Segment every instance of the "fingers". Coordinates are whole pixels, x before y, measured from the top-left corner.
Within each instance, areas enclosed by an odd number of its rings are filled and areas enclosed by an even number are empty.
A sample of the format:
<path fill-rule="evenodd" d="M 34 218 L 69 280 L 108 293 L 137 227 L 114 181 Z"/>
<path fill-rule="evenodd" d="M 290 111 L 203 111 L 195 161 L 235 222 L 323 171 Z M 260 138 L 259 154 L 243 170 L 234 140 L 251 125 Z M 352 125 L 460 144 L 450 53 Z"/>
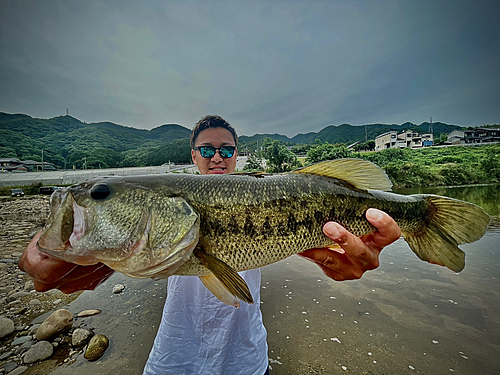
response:
<path fill-rule="evenodd" d="M 314 249 L 310 249 L 298 254 L 299 256 L 307 258 L 309 260 L 314 262 L 319 265 L 325 275 L 337 281 L 342 281 L 346 280 L 359 279 L 362 275 L 364 271 L 363 265 L 344 251 L 333 250 L 329 248 L 316 248 Z"/>
<path fill-rule="evenodd" d="M 369 222 L 377 228 L 378 230 L 362 237 L 366 245 L 379 251 L 384 247 L 395 241 L 401 237 L 401 231 L 397 223 L 386 213 L 377 209 L 369 208 L 366 213 L 366 217 Z"/>
<path fill-rule="evenodd" d="M 323 227 L 323 231 L 328 237 L 341 246 L 341 250 L 327 248 L 307 250 L 299 255 L 307 258 L 318 264 L 326 275 L 331 278 L 338 281 L 356 279 L 360 278 L 365 271 L 374 269 L 379 266 L 379 255 L 381 250 L 386 246 L 398 239 L 401 235 L 401 230 L 395 221 L 387 214 L 377 209 L 368 209 L 366 213 L 366 218 L 371 224 L 377 228 L 377 231 L 365 235 L 360 238 L 347 231 L 346 229 L 336 222 L 328 222 Z"/>
<path fill-rule="evenodd" d="M 366 269 L 376 269 L 379 265 L 378 257 L 379 255 L 379 250 L 375 251 L 367 246 L 362 239 L 349 232 L 339 224 L 335 222 L 327 222 L 323 228 L 323 232 L 331 239 L 341 246 L 344 251 L 353 258 L 351 264 L 356 260 L 364 265 Z"/>

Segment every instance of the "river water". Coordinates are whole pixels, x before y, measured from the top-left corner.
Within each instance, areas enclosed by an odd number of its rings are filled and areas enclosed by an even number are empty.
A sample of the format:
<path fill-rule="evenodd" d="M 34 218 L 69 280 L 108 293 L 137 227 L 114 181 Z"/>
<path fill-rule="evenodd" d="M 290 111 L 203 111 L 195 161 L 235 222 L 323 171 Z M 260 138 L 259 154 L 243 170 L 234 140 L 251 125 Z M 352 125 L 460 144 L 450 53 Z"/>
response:
<path fill-rule="evenodd" d="M 358 281 L 336 282 L 324 276 L 316 265 L 295 256 L 262 269 L 262 310 L 268 334 L 269 354 L 273 374 L 471 374 L 495 375 L 500 373 L 500 240 L 499 218 L 500 185 L 466 187 L 414 189 L 398 192 L 403 194 L 426 193 L 444 195 L 476 203 L 486 209 L 495 218 L 485 236 L 475 243 L 462 246 L 467 255 L 465 268 L 460 274 L 420 261 L 402 239 L 387 247 L 381 252 L 381 266 L 376 270 L 368 272 Z M 67 308 L 74 313 L 91 308 L 103 309 L 102 315 L 75 320 L 75 325 L 94 328 L 95 333 L 102 333 L 110 337 L 111 345 L 105 355 L 96 363 L 87 362 L 81 355 L 71 365 L 61 364 L 50 374 L 140 374 L 152 344 L 160 319 L 165 296 L 165 281 L 135 280 L 116 274 L 94 292 L 85 292 Z M 110 291 L 117 282 L 127 286 L 123 293 L 115 295 Z"/>

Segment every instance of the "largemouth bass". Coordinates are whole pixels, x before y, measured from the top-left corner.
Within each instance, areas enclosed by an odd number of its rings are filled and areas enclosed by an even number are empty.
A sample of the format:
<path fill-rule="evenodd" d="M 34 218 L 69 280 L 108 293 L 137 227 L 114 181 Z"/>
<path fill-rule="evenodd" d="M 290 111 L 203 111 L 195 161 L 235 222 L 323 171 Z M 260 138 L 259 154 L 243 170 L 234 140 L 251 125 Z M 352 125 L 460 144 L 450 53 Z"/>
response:
<path fill-rule="evenodd" d="M 490 221 L 489 214 L 474 204 L 435 195 L 400 195 L 388 192 L 392 185 L 385 172 L 373 163 L 355 159 L 340 159 L 316 164 L 284 174 L 181 175 L 177 174 L 119 177 L 98 177 L 56 192 L 51 196 L 51 215 L 38 244 L 40 250 L 67 261 L 83 265 L 101 262 L 128 276 L 143 278 L 165 278 L 173 274 L 199 276 L 205 285 L 223 302 L 237 306 L 240 300 L 251 303 L 252 298 L 244 281 L 236 272 L 264 266 L 311 248 L 320 248 L 335 245 L 322 231 L 322 226 L 328 221 L 336 221 L 358 237 L 376 229 L 365 219 L 365 211 L 371 207 L 384 210 L 399 224 L 404 238 L 418 257 L 425 261 L 445 266 L 458 273 L 465 267 L 465 255 L 458 245 L 475 241 L 483 236 Z"/>

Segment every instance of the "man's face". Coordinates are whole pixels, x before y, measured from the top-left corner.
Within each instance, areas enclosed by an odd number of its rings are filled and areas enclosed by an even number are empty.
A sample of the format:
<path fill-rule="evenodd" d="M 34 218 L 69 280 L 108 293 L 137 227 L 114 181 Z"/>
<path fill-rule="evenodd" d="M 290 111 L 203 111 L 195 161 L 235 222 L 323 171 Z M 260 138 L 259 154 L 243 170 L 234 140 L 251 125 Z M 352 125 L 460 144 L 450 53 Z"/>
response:
<path fill-rule="evenodd" d="M 201 155 L 199 150 L 192 150 L 192 159 L 202 175 L 209 174 L 225 174 L 234 172 L 236 166 L 237 150 L 236 150 L 231 158 L 222 158 L 218 150 L 212 158 L 203 158 Z M 234 139 L 231 133 L 227 129 L 220 127 L 210 128 L 201 131 L 196 139 L 195 147 L 206 146 L 211 146 L 219 149 L 222 146 L 231 146 L 236 147 Z"/>

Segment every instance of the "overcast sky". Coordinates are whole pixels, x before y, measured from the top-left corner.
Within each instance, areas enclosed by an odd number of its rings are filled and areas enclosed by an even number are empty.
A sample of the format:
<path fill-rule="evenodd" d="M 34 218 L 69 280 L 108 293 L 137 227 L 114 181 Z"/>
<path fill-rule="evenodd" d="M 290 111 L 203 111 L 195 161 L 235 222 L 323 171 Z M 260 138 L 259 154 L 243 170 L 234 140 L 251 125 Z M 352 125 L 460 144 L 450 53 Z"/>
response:
<path fill-rule="evenodd" d="M 87 122 L 111 121 L 118 124 L 148 129 L 167 123 L 177 123 L 190 128 L 205 114 L 219 114 L 228 120 L 240 134 L 277 133 L 291 136 L 321 129 L 328 125 L 413 122 L 419 124 L 430 119 L 465 126 L 500 123 L 500 1 L 415 1 L 123 1 L 84 1 L 78 0 L 42 1 L 0 0 L 0 111 L 47 118 L 65 114 L 68 107 L 70 115 Z"/>

